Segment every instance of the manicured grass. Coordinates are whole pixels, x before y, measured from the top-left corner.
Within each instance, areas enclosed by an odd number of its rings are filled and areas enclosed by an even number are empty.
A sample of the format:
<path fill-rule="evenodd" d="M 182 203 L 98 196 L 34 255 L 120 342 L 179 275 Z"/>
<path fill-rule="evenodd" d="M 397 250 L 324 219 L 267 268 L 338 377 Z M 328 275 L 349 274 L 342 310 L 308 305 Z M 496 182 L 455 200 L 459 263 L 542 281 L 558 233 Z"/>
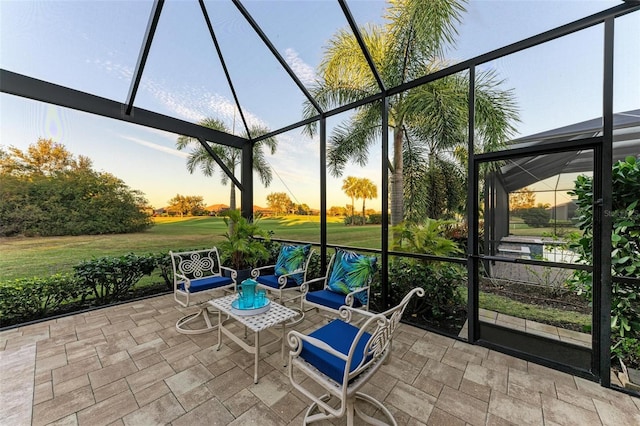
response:
<path fill-rule="evenodd" d="M 519 302 L 503 296 L 483 292 L 479 292 L 479 307 L 485 309 L 511 316 L 543 323 L 554 322 L 569 323 L 574 324 L 581 329 L 585 329 L 591 326 L 591 316 L 577 312 L 550 307 L 545 307 Z M 461 287 L 460 292 L 465 301 L 467 297 L 467 288 Z"/>
<path fill-rule="evenodd" d="M 223 236 L 227 229 L 222 218 L 212 217 L 192 217 L 188 218 L 156 218 L 156 225 L 146 232 L 133 234 L 31 238 L 0 238 L 0 280 L 37 276 L 45 276 L 60 272 L 71 271 L 73 266 L 84 260 L 104 256 L 117 256 L 130 252 L 138 254 L 157 253 L 171 250 L 210 247 L 223 240 Z M 318 217 L 292 216 L 283 218 L 265 218 L 260 221 L 262 227 L 273 232 L 273 238 L 315 242 L 320 241 L 320 226 Z M 328 242 L 334 244 L 372 248 L 380 248 L 380 226 L 345 226 L 340 219 L 332 218 L 328 226 Z"/>

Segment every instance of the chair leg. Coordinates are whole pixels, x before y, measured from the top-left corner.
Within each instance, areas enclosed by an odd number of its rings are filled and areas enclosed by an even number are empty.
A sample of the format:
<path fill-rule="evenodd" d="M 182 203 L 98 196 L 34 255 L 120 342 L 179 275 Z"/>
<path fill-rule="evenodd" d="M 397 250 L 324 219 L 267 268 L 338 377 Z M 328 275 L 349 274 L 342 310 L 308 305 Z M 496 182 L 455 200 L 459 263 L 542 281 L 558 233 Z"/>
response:
<path fill-rule="evenodd" d="M 202 307 L 198 312 L 187 315 L 179 319 L 176 323 L 176 331 L 183 334 L 200 334 L 215 330 L 215 328 L 218 326 L 212 323 L 209 317 L 209 311 L 206 307 Z M 205 323 L 205 327 L 192 329 L 193 328 L 186 328 L 187 325 L 191 323 L 200 319 L 201 316 Z"/>

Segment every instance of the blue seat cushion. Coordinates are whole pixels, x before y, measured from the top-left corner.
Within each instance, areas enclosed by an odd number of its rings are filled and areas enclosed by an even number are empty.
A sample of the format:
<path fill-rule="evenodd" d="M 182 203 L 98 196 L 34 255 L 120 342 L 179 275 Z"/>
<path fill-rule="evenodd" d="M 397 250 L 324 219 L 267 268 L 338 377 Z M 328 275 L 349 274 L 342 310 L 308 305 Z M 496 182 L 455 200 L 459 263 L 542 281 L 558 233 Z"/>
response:
<path fill-rule="evenodd" d="M 339 352 L 348 355 L 350 348 L 354 341 L 359 329 L 352 325 L 339 320 L 335 320 L 308 335 L 326 343 Z M 346 362 L 326 352 L 307 342 L 304 342 L 300 357 L 323 373 L 337 382 L 342 384 Z M 365 346 L 371 337 L 371 334 L 365 332 L 358 342 L 349 368 L 349 372 L 354 371 L 363 359 Z M 370 360 L 373 356 L 368 354 L 366 361 Z"/>
<path fill-rule="evenodd" d="M 207 277 L 196 279 L 191 280 L 191 285 L 189 289 L 189 293 L 194 293 L 222 287 L 233 283 L 233 280 L 229 277 L 215 276 Z M 184 282 L 180 282 L 178 285 L 178 290 L 186 291 L 184 286 Z"/>
<path fill-rule="evenodd" d="M 346 305 L 345 298 L 346 300 L 346 295 L 344 294 L 337 293 L 333 291 L 324 289 L 326 290 L 320 290 L 307 293 L 306 298 L 307 301 L 321 305 L 326 306 L 332 309 L 338 310 L 341 306 Z M 354 302 L 353 307 L 357 308 L 363 305 L 358 298 L 354 298 Z"/>
<path fill-rule="evenodd" d="M 257 277 L 257 282 L 261 284 L 275 289 L 279 289 L 278 276 L 274 275 L 266 275 Z M 284 287 L 285 288 L 298 287 L 299 285 L 295 280 L 290 277 L 287 277 L 287 282 Z"/>

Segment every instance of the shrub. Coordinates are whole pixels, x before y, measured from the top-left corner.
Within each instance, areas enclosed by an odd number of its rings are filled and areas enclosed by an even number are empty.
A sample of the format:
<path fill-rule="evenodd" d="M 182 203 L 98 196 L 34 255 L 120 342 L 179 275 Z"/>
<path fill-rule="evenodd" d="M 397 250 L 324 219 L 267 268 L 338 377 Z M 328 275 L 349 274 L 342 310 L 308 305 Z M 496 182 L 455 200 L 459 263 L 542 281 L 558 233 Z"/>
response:
<path fill-rule="evenodd" d="M 544 227 L 548 225 L 550 220 L 551 216 L 550 212 L 543 206 L 539 205 L 538 207 L 535 207 L 524 209 L 520 212 L 520 216 L 528 227 L 539 228 Z"/>
<path fill-rule="evenodd" d="M 151 275 L 156 266 L 156 259 L 154 255 L 146 256 L 141 256 L 131 253 L 120 257 L 102 257 L 82 262 L 74 267 L 76 275 L 83 285 L 95 296 L 96 304 L 100 305 L 107 304 L 120 299 L 124 297 L 131 287 L 137 283 L 144 275 Z"/>
<path fill-rule="evenodd" d="M 61 308 L 61 306 L 74 300 L 82 295 L 84 291 L 77 278 L 70 274 L 58 274 L 42 278 L 37 277 L 18 279 L 0 283 L 0 322 L 3 326 L 31 320 L 45 316 Z"/>
<path fill-rule="evenodd" d="M 415 298 L 411 301 L 407 312 L 413 316 L 425 320 L 443 320 L 452 318 L 461 310 L 465 309 L 464 301 L 458 290 L 465 280 L 464 274 L 461 268 L 450 264 L 437 264 L 402 258 L 394 260 L 390 265 L 389 272 L 390 292 L 389 290 L 391 306 L 397 305 L 408 292 L 417 286 L 422 287 L 425 291 L 425 298 Z"/>
<path fill-rule="evenodd" d="M 345 216 L 344 221 L 345 225 L 364 225 L 365 223 L 364 219 L 362 216 L 354 215 L 352 216 Z"/>
<path fill-rule="evenodd" d="M 368 219 L 368 223 L 371 224 L 381 225 L 382 223 L 383 217 L 382 219 L 382 214 L 377 213 L 373 213 L 369 215 Z"/>

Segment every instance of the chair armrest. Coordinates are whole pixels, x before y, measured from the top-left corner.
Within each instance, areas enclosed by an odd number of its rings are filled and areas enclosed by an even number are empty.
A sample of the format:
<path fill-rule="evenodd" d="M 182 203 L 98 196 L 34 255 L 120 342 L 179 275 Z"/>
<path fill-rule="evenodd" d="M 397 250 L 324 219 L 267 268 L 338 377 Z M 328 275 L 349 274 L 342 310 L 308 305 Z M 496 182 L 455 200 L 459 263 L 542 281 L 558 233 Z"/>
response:
<path fill-rule="evenodd" d="M 299 355 L 302 350 L 304 343 L 307 343 L 316 347 L 321 350 L 339 358 L 345 362 L 349 359 L 346 355 L 338 351 L 327 343 L 323 341 L 301 333 L 297 331 L 293 330 L 288 333 L 288 343 L 291 348 L 290 355 L 295 356 Z"/>
<path fill-rule="evenodd" d="M 349 307 L 353 307 L 354 300 L 355 298 L 355 294 L 360 293 L 364 291 L 368 291 L 370 287 L 371 286 L 367 285 L 358 288 L 348 293 L 345 297 L 345 302 Z"/>
<path fill-rule="evenodd" d="M 220 269 L 223 270 L 229 271 L 231 275 L 232 280 L 235 282 L 237 277 L 237 271 L 229 267 L 221 266 L 220 265 Z"/>
<path fill-rule="evenodd" d="M 176 272 L 174 272 L 174 289 L 177 289 L 178 279 L 184 281 L 184 288 L 188 290 L 191 284 L 191 280 L 185 276 Z"/>
<path fill-rule="evenodd" d="M 260 275 L 262 271 L 269 269 L 269 268 L 274 269 L 276 265 L 268 265 L 266 266 L 253 268 L 251 271 L 251 276 L 252 278 L 256 278 Z"/>
<path fill-rule="evenodd" d="M 309 280 L 304 282 L 301 286 L 301 291 L 303 295 L 303 296 L 307 294 L 309 290 L 309 284 L 317 282 L 325 281 L 325 284 L 328 277 L 326 275 L 325 277 L 321 277 Z"/>

